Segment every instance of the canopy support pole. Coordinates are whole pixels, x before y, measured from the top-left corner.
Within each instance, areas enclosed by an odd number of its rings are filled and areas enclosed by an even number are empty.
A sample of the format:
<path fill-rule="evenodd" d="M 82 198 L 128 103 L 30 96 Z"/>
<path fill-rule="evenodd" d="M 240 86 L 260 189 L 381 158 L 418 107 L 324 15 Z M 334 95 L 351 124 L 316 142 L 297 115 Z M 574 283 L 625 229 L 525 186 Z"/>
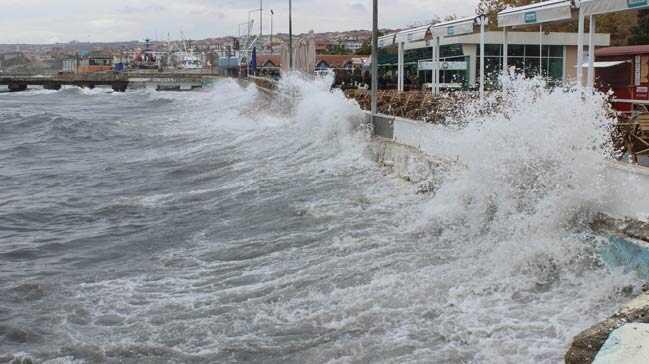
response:
<path fill-rule="evenodd" d="M 508 32 L 507 27 L 504 27 L 503 30 L 503 73 L 508 74 Z"/>
<path fill-rule="evenodd" d="M 398 92 L 401 92 L 400 93 L 404 91 L 404 43 L 400 41 L 398 44 Z"/>
<path fill-rule="evenodd" d="M 484 101 L 484 58 L 484 25 L 486 17 L 484 14 L 479 17 L 480 21 L 480 101 Z"/>
<path fill-rule="evenodd" d="M 587 87 L 592 88 L 594 87 L 594 65 L 595 55 L 594 42 L 594 38 L 596 27 L 596 21 L 594 16 L 590 14 L 589 21 L 589 59 L 588 66 L 587 83 Z"/>
<path fill-rule="evenodd" d="M 435 40 L 436 45 L 435 50 L 436 48 L 436 52 L 435 73 L 435 93 L 437 96 L 440 92 L 440 79 L 439 75 L 440 67 L 441 52 L 440 45 L 440 37 L 438 36 Z"/>
<path fill-rule="evenodd" d="M 583 65 L 584 59 L 583 48 L 584 42 L 583 38 L 584 32 L 584 16 L 582 11 L 580 8 L 578 18 L 578 26 L 577 59 L 577 86 L 583 86 Z"/>
<path fill-rule="evenodd" d="M 543 78 L 543 24 L 539 24 L 539 76 Z"/>
<path fill-rule="evenodd" d="M 378 25 L 378 0 L 373 0 L 372 33 L 372 52 L 371 75 L 371 108 L 372 122 L 374 122 L 377 113 L 378 97 Z"/>

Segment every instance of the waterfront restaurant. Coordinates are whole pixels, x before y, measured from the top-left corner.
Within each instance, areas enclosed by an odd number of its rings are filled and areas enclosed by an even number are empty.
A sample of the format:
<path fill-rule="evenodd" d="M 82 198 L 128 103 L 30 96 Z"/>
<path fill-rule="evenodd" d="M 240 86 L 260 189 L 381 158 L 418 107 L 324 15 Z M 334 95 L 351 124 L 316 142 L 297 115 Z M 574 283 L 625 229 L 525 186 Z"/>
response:
<path fill-rule="evenodd" d="M 484 31 L 485 53 L 485 85 L 488 89 L 495 81 L 503 66 L 503 48 L 507 49 L 507 65 L 528 76 L 542 75 L 556 81 L 576 80 L 577 72 L 577 49 L 578 33 L 523 31 Z M 433 48 L 431 30 L 438 26 L 432 24 L 385 35 L 379 39 L 379 54 L 378 61 L 380 86 L 387 88 L 396 88 L 399 81 L 398 73 L 399 55 L 402 52 L 404 67 L 404 89 L 415 89 L 430 88 L 432 76 L 432 56 Z M 466 29 L 464 31 L 439 37 L 440 46 L 439 59 L 439 85 L 441 89 L 470 89 L 477 88 L 480 77 L 480 30 Z M 593 38 L 594 47 L 610 46 L 610 34 L 596 33 Z"/>

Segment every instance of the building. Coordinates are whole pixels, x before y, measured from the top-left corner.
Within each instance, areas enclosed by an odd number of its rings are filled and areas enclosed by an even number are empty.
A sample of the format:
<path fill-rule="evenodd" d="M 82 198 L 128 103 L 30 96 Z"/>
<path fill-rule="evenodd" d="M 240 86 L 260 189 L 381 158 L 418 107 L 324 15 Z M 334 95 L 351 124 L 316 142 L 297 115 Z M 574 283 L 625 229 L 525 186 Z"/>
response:
<path fill-rule="evenodd" d="M 315 72 L 321 71 L 319 72 L 330 70 L 343 70 L 351 72 L 353 67 L 353 57 L 349 55 L 317 55 L 316 59 Z"/>
<path fill-rule="evenodd" d="M 576 33 L 517 32 L 507 31 L 507 65 L 528 76 L 542 75 L 558 81 L 576 80 L 577 48 L 578 37 Z M 385 85 L 397 84 L 400 44 L 404 60 L 404 81 L 406 88 L 418 88 L 427 86 L 432 80 L 432 57 L 431 30 L 432 24 L 402 31 L 384 36 L 379 39 L 379 74 L 383 76 Z M 460 35 L 448 34 L 439 37 L 440 47 L 439 83 L 441 88 L 476 88 L 480 75 L 480 33 L 473 30 L 472 23 L 468 29 Z M 486 86 L 493 84 L 503 67 L 504 32 L 488 31 L 484 33 L 485 39 L 485 68 Z M 595 33 L 594 43 L 597 47 L 610 45 L 610 34 Z"/>
<path fill-rule="evenodd" d="M 599 88 L 604 91 L 613 90 L 615 97 L 620 99 L 641 100 L 649 100 L 649 45 L 640 45 L 636 46 L 628 46 L 603 48 L 596 51 L 596 61 L 594 65 L 596 72 L 596 83 Z M 617 110 L 631 110 L 631 104 L 621 104 L 615 105 Z"/>
<path fill-rule="evenodd" d="M 108 53 L 97 51 L 93 51 L 84 56 L 79 60 L 78 67 L 78 73 L 86 73 L 107 72 L 113 70 L 113 55 Z"/>
<path fill-rule="evenodd" d="M 278 55 L 257 55 L 257 70 L 259 75 L 266 76 L 279 76 L 281 71 L 281 57 Z"/>
<path fill-rule="evenodd" d="M 354 52 L 354 53 L 361 49 L 363 45 L 363 41 L 361 41 L 357 39 L 347 39 L 342 42 L 342 46 L 347 50 Z"/>
<path fill-rule="evenodd" d="M 28 56 L 22 52 L 18 51 L 16 52 L 11 52 L 0 54 L 0 69 L 10 70 L 9 69 L 27 65 L 31 64 L 32 62 Z"/>

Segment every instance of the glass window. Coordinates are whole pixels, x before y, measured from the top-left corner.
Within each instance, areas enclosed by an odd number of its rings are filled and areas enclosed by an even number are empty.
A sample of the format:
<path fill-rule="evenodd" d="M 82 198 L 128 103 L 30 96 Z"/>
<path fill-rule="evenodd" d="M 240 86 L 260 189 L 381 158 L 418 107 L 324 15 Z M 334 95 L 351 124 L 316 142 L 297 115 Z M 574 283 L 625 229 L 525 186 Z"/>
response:
<path fill-rule="evenodd" d="M 508 57 L 523 57 L 524 55 L 524 46 L 522 45 L 508 45 Z"/>
<path fill-rule="evenodd" d="M 485 56 L 501 56 L 502 54 L 502 45 L 498 44 L 485 44 Z M 478 49 L 478 53 L 479 55 L 479 51 Z"/>
<path fill-rule="evenodd" d="M 412 62 L 416 63 L 420 60 L 428 60 L 432 59 L 432 47 L 426 47 L 424 48 L 415 49 L 409 50 L 404 51 L 404 59 L 407 64 Z"/>
<path fill-rule="evenodd" d="M 379 65 L 390 64 L 396 64 L 398 61 L 398 49 L 395 45 L 391 47 L 383 48 L 379 49 L 378 59 L 378 63 Z"/>
<path fill-rule="evenodd" d="M 551 47 L 550 45 L 550 57 L 563 57 L 563 46 L 552 45 Z"/>
<path fill-rule="evenodd" d="M 463 50 L 461 45 L 457 44 L 452 44 L 454 45 L 449 45 L 441 46 L 440 49 L 440 56 L 441 58 L 450 57 L 463 56 Z"/>
<path fill-rule="evenodd" d="M 539 52 L 540 52 L 538 43 L 537 45 L 525 45 L 525 57 L 539 57 Z"/>
<path fill-rule="evenodd" d="M 563 59 L 560 59 L 553 58 L 549 59 L 549 71 L 548 76 L 552 78 L 557 80 L 561 80 L 563 75 Z"/>

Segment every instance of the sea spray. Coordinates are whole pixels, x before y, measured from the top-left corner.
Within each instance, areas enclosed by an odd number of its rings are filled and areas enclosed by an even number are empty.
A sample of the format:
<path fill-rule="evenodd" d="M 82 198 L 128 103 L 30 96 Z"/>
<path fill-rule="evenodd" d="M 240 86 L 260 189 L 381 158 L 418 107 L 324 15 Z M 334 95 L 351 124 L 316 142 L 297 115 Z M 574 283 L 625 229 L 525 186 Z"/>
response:
<path fill-rule="evenodd" d="M 618 292 L 635 278 L 604 266 L 595 251 L 601 240 L 578 221 L 597 206 L 606 194 L 597 177 L 604 157 L 607 119 L 601 116 L 602 97 L 547 89 L 537 80 L 513 80 L 502 112 L 468 115 L 464 126 L 432 128 L 435 137 L 421 140 L 429 153 L 457 162 L 433 194 L 416 194 L 417 187 L 386 175 L 367 153 L 370 140 L 360 108 L 324 82 L 289 78 L 278 85 L 297 96 L 290 104 L 232 80 L 218 81 L 210 91 L 183 93 L 157 93 L 150 90 L 89 94 L 66 91 L 4 95 L 0 99 L 1 137 L 0 234 L 0 317 L 2 321 L 2 353 L 25 353 L 38 362 L 56 358 L 92 362 L 349 362 L 522 363 L 559 362 L 571 336 L 612 312 L 625 299 Z M 60 132 L 93 136 L 52 139 L 40 130 L 55 130 L 57 121 L 71 119 Z M 20 341 L 5 332 L 29 332 Z M 31 294 L 25 287 L 38 287 L 38 295 Z"/>

